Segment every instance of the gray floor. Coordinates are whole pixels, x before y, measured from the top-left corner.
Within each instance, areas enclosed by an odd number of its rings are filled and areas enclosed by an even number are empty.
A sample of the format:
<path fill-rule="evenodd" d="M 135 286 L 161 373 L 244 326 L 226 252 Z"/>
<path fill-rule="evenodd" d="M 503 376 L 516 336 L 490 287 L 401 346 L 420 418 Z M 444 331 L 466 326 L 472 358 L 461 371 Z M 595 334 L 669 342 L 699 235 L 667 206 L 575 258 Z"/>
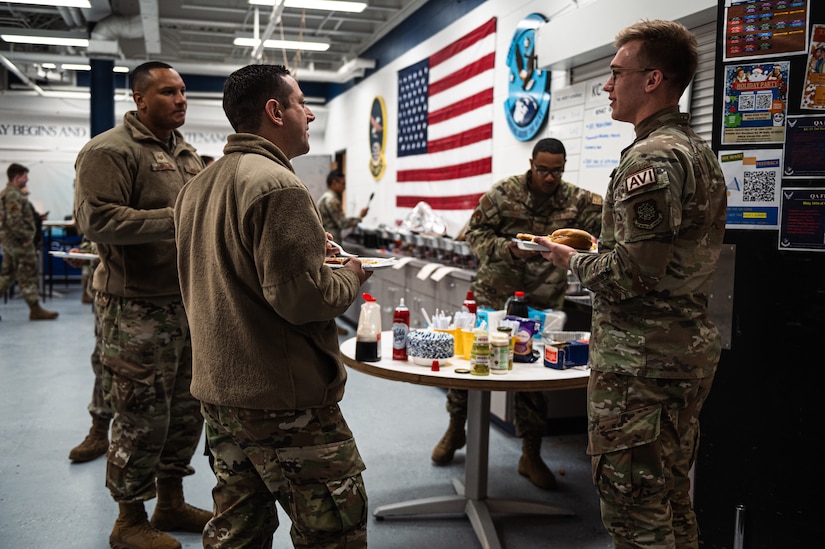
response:
<path fill-rule="evenodd" d="M 71 465 L 67 452 L 84 438 L 91 423 L 86 409 L 93 383 L 88 359 L 93 345 L 91 306 L 81 304 L 78 286 L 60 286 L 44 306 L 61 313 L 57 321 L 29 322 L 27 306 L 18 297 L 0 305 L 0 476 L 0 549 L 105 549 L 117 509 L 104 486 L 105 460 Z M 433 466 L 428 456 L 447 424 L 444 392 L 439 389 L 387 381 L 351 371 L 342 407 L 367 465 L 364 476 L 372 508 L 413 498 L 452 494 L 451 478 L 464 476 L 464 453 L 459 451 L 453 464 L 446 467 Z M 516 472 L 521 442 L 495 426 L 490 433 L 489 495 L 493 496 L 536 499 L 572 510 L 573 517 L 494 516 L 499 537 L 506 548 L 596 549 L 613 547 L 599 520 L 598 502 L 590 482 L 584 434 L 544 437 L 542 454 L 559 479 L 559 487 L 552 491 L 538 490 Z M 480 547 L 468 519 L 459 517 L 369 520 L 370 547 L 380 549 L 450 549 Z M 198 473 L 185 479 L 186 497 L 194 505 L 210 508 L 213 477 L 205 457 L 197 454 L 193 463 Z M 290 548 L 288 518 L 281 512 L 282 525 L 276 533 L 274 548 Z M 176 534 L 185 548 L 201 547 L 199 535 Z M 153 501 L 146 506 L 151 514 Z"/>

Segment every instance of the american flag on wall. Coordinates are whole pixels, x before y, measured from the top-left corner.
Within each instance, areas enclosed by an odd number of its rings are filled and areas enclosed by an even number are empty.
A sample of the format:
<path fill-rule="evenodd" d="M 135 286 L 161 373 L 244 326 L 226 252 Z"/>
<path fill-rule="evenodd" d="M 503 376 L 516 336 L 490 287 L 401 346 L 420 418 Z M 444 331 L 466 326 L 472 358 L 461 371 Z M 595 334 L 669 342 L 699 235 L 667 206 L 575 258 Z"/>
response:
<path fill-rule="evenodd" d="M 401 70 L 398 74 L 398 158 L 396 207 L 411 208 L 421 201 L 427 202 L 450 225 L 460 227 L 467 221 L 480 196 L 490 188 L 492 169 L 492 133 L 496 19 L 493 18 L 422 61 Z"/>

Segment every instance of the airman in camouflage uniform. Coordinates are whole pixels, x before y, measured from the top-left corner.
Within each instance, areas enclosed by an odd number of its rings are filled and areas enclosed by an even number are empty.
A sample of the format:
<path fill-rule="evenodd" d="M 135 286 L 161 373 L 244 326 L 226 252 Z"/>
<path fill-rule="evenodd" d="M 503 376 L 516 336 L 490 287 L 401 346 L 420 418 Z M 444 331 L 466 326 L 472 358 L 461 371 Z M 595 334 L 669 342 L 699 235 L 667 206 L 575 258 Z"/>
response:
<path fill-rule="evenodd" d="M 562 309 L 567 286 L 567 271 L 543 260 L 538 252 L 520 250 L 512 240 L 519 232 L 545 236 L 560 228 L 579 228 L 597 236 L 601 226 L 602 197 L 562 180 L 566 154 L 563 144 L 555 139 L 542 139 L 534 146 L 530 171 L 498 182 L 482 196 L 471 217 L 465 236 L 479 260 L 477 275 L 471 286 L 478 304 L 497 310 L 504 309 L 505 301 L 516 291 L 524 291 L 529 304 L 536 309 Z M 514 398 L 516 435 L 524 439 L 519 471 L 539 487 L 552 488 L 556 480 L 539 456 L 541 438 L 546 428 L 546 403 L 542 392 L 516 392 Z M 467 413 L 467 391 L 449 389 L 447 409 L 451 417 L 450 428 L 433 451 L 432 460 L 438 464 L 450 463 L 455 450 L 464 445 L 464 425 Z"/>
<path fill-rule="evenodd" d="M 94 273 L 95 305 L 101 324 L 101 359 L 104 366 L 103 391 L 114 413 L 107 459 L 106 484 L 120 511 L 108 541 L 116 549 L 180 549 L 180 543 L 165 531 L 201 532 L 212 513 L 185 504 L 181 478 L 194 472 L 190 464 L 204 424 L 197 401 L 190 392 L 192 361 L 190 333 L 177 274 L 173 207 L 179 191 L 204 167 L 194 147 L 185 142 L 177 128 L 184 124 L 186 108 L 185 85 L 179 74 L 166 63 L 149 62 L 135 68 L 130 77 L 137 110 L 125 113 L 122 124 L 96 136 L 81 149 L 76 162 L 75 216 L 79 230 L 96 245 L 101 260 Z M 144 502 L 158 495 L 152 520 L 147 519 Z"/>
<path fill-rule="evenodd" d="M 697 452 L 699 437 L 699 414 L 710 389 L 721 350 L 720 334 L 708 318 L 707 297 L 722 245 L 726 216 L 726 192 L 723 176 L 715 154 L 689 126 L 689 115 L 678 112 L 678 98 L 695 73 L 698 62 L 695 38 L 684 26 L 668 21 L 644 21 L 620 31 L 615 42 L 619 50 L 611 63 L 612 75 L 603 88 L 610 96 L 613 118 L 635 124 L 636 141 L 623 151 L 606 193 L 603 226 L 598 255 L 577 254 L 570 248 L 540 241 L 551 249 L 542 254 L 559 266 L 568 265 L 581 283 L 595 293 L 590 351 L 591 374 L 588 389 L 589 438 L 588 453 L 592 456 L 593 480 L 601 500 L 602 519 L 617 549 L 644 548 L 698 549 L 698 525 L 691 505 L 689 472 Z"/>
<path fill-rule="evenodd" d="M 21 295 L 30 308 L 30 320 L 50 320 L 57 317 L 58 313 L 45 310 L 39 304 L 37 281 L 37 260 L 35 239 L 37 230 L 32 208 L 24 191 L 28 181 L 28 168 L 19 164 L 13 163 L 7 168 L 8 184 L 0 193 L 0 245 L 3 249 L 2 270 L 0 270 L 0 295 L 14 284 L 15 280 L 19 283 Z"/>
<path fill-rule="evenodd" d="M 327 185 L 328 189 L 320 198 L 317 205 L 325 231 L 330 233 L 335 241 L 340 243 L 343 230 L 355 227 L 368 213 L 367 207 L 361 209 L 358 216 L 346 216 L 342 203 L 342 196 L 346 186 L 346 177 L 340 170 L 332 170 L 327 177 Z"/>
<path fill-rule="evenodd" d="M 93 306 L 95 343 L 90 359 L 94 379 L 92 397 L 87 409 L 92 418 L 92 426 L 89 433 L 81 443 L 70 450 L 69 459 L 76 463 L 81 463 L 93 460 L 105 454 L 108 448 L 109 442 L 108 436 L 110 423 L 113 413 L 106 399 L 103 384 L 104 368 L 101 357 L 101 319 L 97 307 Z M 88 260 L 66 259 L 71 265 L 88 270 L 90 274 L 83 288 L 84 295 L 89 295 L 92 302 L 95 294 L 92 284 L 92 274 L 100 259 Z M 78 248 L 74 248 L 70 251 L 89 253 L 98 253 L 95 244 L 84 237 Z"/>

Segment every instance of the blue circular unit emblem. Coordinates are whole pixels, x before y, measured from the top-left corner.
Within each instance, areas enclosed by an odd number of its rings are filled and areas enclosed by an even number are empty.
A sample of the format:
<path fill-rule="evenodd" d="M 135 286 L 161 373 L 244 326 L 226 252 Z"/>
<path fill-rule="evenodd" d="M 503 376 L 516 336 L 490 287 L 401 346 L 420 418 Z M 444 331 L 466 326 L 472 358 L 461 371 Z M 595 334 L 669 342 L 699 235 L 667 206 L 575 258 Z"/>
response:
<path fill-rule="evenodd" d="M 548 20 L 543 16 L 533 12 L 517 25 L 507 56 L 508 78 L 508 96 L 504 103 L 505 115 L 511 132 L 519 141 L 528 141 L 536 135 L 546 121 L 550 103 L 550 72 L 536 69 L 535 40 L 535 30 Z"/>

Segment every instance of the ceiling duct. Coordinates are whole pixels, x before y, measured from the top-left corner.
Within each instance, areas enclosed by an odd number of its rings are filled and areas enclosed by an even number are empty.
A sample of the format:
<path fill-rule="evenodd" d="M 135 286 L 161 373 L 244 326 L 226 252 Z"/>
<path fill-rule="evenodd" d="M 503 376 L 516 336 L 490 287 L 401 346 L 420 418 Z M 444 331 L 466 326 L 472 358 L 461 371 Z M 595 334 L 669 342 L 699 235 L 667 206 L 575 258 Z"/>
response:
<path fill-rule="evenodd" d="M 98 22 L 91 33 L 87 51 L 89 58 L 100 58 L 121 57 L 121 53 L 118 41 L 121 38 L 132 39 L 143 38 L 143 22 L 141 16 L 130 16 L 110 15 Z"/>

